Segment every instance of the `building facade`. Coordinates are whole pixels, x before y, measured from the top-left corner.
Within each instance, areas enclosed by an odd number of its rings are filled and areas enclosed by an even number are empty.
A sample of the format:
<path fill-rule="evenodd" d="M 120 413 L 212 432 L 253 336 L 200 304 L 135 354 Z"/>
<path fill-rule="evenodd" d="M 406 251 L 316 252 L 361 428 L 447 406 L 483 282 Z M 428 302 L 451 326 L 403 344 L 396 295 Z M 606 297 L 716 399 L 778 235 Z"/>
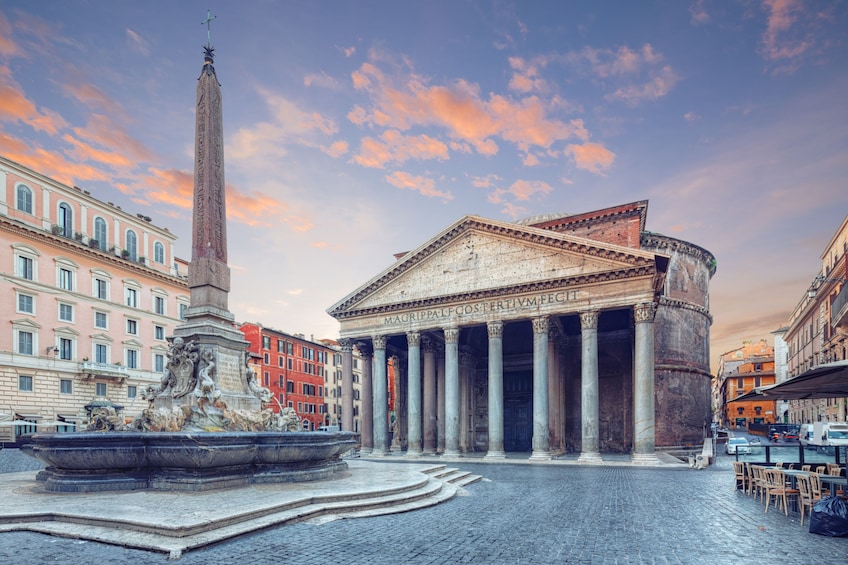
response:
<path fill-rule="evenodd" d="M 332 359 L 333 349 L 324 344 L 308 340 L 302 335 L 290 334 L 255 323 L 243 323 L 239 327 L 249 344 L 247 349 L 255 360 L 257 374 L 261 375 L 262 385 L 272 391 L 276 401 L 271 405 L 274 411 L 279 412 L 282 407 L 293 408 L 301 419 L 305 430 L 315 430 L 326 423 L 325 388 L 325 379 L 328 365 Z"/>
<path fill-rule="evenodd" d="M 8 326 L 0 335 L 0 415 L 33 424 L 29 426 L 0 427 L 0 437 L 7 441 L 39 429 L 66 431 L 86 424 L 94 406 L 112 405 L 129 421 L 146 406 L 140 395 L 147 386 L 160 382 L 166 360 L 167 340 L 190 304 L 186 279 L 188 263 L 174 256 L 175 235 L 140 214 L 131 214 L 112 204 L 98 200 L 86 190 L 65 185 L 0 156 L 0 268 L 2 272 L 0 308 Z"/>
<path fill-rule="evenodd" d="M 848 288 L 845 283 L 848 276 L 848 218 L 847 215 L 821 254 L 821 271 L 815 276 L 806 292 L 793 310 L 784 338 L 788 346 L 788 373 L 791 378 L 819 365 L 848 358 Z M 846 421 L 846 401 L 844 397 L 831 399 L 793 400 L 789 403 L 790 421 L 794 423 L 811 423 L 817 421 Z"/>
<path fill-rule="evenodd" d="M 372 357 L 372 374 L 363 374 L 363 388 L 373 387 L 373 452 L 378 455 L 391 450 L 390 435 L 400 439 L 396 447 L 413 457 L 426 453 L 454 454 L 480 450 L 495 459 L 509 452 L 531 452 L 531 458 L 544 459 L 567 451 L 579 452 L 581 461 L 599 461 L 602 452 L 631 452 L 634 462 L 656 461 L 655 447 L 700 443 L 710 423 L 709 314 L 708 285 L 716 266 L 710 252 L 689 243 L 645 231 L 647 201 L 576 215 L 549 215 L 511 224 L 467 215 L 409 253 L 397 255 L 398 261 L 327 310 L 340 321 L 343 356 L 362 344 L 362 357 Z M 390 419 L 388 370 L 392 359 L 397 375 L 395 419 Z M 343 358 L 343 382 L 352 379 L 351 363 Z"/>
<path fill-rule="evenodd" d="M 734 401 L 734 399 L 758 387 L 768 386 L 776 383 L 775 361 L 775 349 L 763 339 L 756 343 L 746 342 L 740 347 L 722 354 L 720 358 L 717 378 L 720 385 L 720 396 L 723 409 L 720 424 L 728 428 L 747 429 L 748 424 L 765 424 L 782 422 L 777 411 L 777 402 L 773 400 L 754 400 Z"/>

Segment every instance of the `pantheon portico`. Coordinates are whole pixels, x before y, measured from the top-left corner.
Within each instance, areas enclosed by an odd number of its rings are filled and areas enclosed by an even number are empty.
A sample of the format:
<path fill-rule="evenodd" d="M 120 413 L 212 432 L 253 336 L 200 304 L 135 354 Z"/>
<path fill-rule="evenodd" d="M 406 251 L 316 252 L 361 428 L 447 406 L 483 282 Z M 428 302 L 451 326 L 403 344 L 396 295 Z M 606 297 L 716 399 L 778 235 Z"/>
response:
<path fill-rule="evenodd" d="M 655 447 L 698 443 L 709 420 L 709 336 L 708 283 L 716 268 L 712 254 L 692 244 L 645 231 L 647 200 L 577 215 L 552 215 L 511 223 L 467 215 L 407 254 L 327 310 L 341 323 L 343 429 L 353 429 L 352 348 L 372 363 L 363 372 L 363 399 L 371 398 L 370 426 L 362 426 L 362 448 L 376 456 L 398 450 L 413 458 L 428 454 L 459 455 L 466 452 L 484 452 L 488 459 L 504 458 L 507 452 L 528 453 L 531 460 L 545 460 L 566 452 L 579 453 L 579 462 L 599 462 L 605 452 L 630 453 L 634 464 L 656 462 Z M 387 397 L 389 364 L 393 366 L 396 402 L 391 416 Z"/>

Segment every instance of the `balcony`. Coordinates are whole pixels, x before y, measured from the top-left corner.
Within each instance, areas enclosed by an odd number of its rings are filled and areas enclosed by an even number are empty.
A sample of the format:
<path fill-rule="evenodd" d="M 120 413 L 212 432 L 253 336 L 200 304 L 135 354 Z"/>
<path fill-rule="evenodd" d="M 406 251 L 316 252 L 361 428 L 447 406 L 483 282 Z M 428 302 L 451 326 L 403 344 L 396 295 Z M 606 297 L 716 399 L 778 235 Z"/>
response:
<path fill-rule="evenodd" d="M 127 367 L 115 364 L 99 363 L 87 361 L 79 364 L 80 374 L 87 379 L 95 379 L 93 378 L 118 380 L 121 384 L 130 376 Z"/>

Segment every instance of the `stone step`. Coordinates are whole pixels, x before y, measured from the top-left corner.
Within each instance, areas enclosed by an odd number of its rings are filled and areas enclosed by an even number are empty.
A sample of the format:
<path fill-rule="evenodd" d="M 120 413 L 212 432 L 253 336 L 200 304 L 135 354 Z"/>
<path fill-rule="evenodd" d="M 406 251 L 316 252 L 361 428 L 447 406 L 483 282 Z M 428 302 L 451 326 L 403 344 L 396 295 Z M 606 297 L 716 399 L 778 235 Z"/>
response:
<path fill-rule="evenodd" d="M 108 516 L 95 512 L 83 516 L 65 511 L 36 511 L 0 520 L 0 531 L 32 531 L 71 538 L 82 539 L 165 553 L 172 559 L 179 558 L 184 552 L 264 529 L 302 521 L 319 524 L 339 519 L 364 517 L 406 512 L 435 505 L 451 499 L 464 490 L 463 485 L 479 480 L 478 476 L 437 465 L 412 469 L 402 465 L 393 472 L 386 470 L 380 476 L 381 465 L 370 471 L 358 471 L 354 474 L 364 474 L 368 488 L 342 488 L 319 491 L 318 487 L 333 483 L 316 483 L 314 492 L 290 497 L 259 506 L 247 506 L 238 511 L 235 504 L 230 512 L 214 514 L 208 519 L 199 519 L 200 512 L 188 512 L 191 519 L 153 522 L 143 513 L 133 516 L 121 513 Z M 211 496 L 239 496 L 239 489 L 231 489 Z M 251 495 L 263 499 L 261 492 L 275 492 L 274 487 L 264 487 Z M 118 495 L 101 495 L 109 500 L 121 500 Z M 303 485 L 277 488 L 299 489 L 311 487 Z M 157 513 L 154 503 L 146 511 Z M 396 481 L 399 472 L 405 477 Z M 66 501 L 74 501 L 70 498 L 61 498 Z"/>

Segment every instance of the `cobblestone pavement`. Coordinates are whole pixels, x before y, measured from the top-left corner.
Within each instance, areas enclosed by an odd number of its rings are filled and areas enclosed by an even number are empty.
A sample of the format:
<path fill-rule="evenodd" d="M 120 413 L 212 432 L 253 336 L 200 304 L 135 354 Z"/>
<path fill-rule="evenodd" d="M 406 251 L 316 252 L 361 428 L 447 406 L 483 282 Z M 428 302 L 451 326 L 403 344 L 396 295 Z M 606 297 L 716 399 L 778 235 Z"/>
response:
<path fill-rule="evenodd" d="M 438 506 L 408 513 L 378 517 L 283 526 L 183 555 L 181 564 L 216 563 L 267 564 L 285 562 L 304 564 L 438 563 L 547 564 L 555 563 L 604 564 L 669 563 L 694 564 L 844 564 L 848 559 L 848 538 L 830 538 L 808 533 L 807 525 L 800 527 L 798 515 L 785 516 L 772 510 L 766 515 L 757 501 L 733 490 L 733 476 L 729 458 L 720 455 L 718 464 L 706 470 L 599 467 L 464 464 L 452 465 L 487 478 L 466 488 L 468 493 Z M 0 533 L 0 564 L 117 562 L 127 564 L 166 562 L 165 555 L 26 532 Z M 0 451 L 0 472 L 8 472 L 29 464 Z"/>

